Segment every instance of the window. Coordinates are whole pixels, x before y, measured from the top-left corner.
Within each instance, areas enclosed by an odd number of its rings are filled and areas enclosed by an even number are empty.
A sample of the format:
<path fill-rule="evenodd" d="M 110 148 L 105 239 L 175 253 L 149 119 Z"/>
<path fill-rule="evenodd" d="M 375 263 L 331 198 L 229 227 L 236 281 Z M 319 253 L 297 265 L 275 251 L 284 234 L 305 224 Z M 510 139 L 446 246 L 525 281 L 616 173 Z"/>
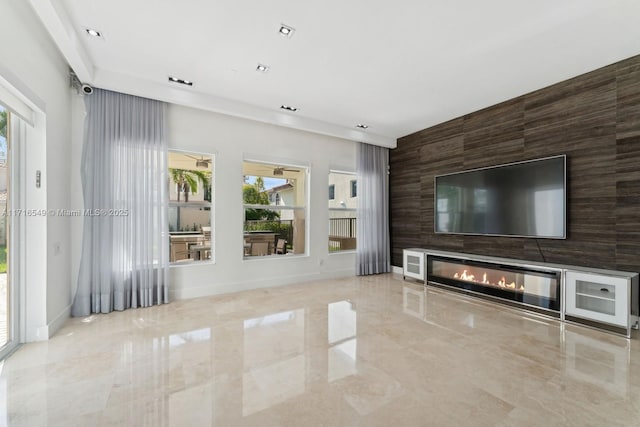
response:
<path fill-rule="evenodd" d="M 350 182 L 351 196 L 352 198 L 357 197 L 357 181 L 355 180 L 351 180 Z"/>
<path fill-rule="evenodd" d="M 329 185 L 329 200 L 335 200 L 335 185 Z"/>
<path fill-rule="evenodd" d="M 169 151 L 168 156 L 169 218 L 170 245 L 170 262 L 175 263 L 181 263 L 208 260 L 212 259 L 212 229 L 211 225 L 212 199 L 212 182 L 213 174 L 212 170 L 213 156 L 196 153 L 189 153 L 178 151 Z"/>
<path fill-rule="evenodd" d="M 329 211 L 329 229 L 328 244 L 329 252 L 351 251 L 356 249 L 356 244 L 357 198 L 353 195 L 356 189 L 356 181 L 353 173 L 339 172 L 333 171 L 329 173 L 329 181 L 330 195 L 333 188 L 333 198 L 330 197 L 328 205 Z"/>
<path fill-rule="evenodd" d="M 292 254 L 305 254 L 305 241 L 307 185 L 307 167 L 264 163 L 253 161 L 244 161 L 243 166 L 244 181 L 242 190 L 243 194 L 244 220 L 243 239 L 244 250 L 243 255 L 245 259 L 270 255 L 278 256 Z"/>

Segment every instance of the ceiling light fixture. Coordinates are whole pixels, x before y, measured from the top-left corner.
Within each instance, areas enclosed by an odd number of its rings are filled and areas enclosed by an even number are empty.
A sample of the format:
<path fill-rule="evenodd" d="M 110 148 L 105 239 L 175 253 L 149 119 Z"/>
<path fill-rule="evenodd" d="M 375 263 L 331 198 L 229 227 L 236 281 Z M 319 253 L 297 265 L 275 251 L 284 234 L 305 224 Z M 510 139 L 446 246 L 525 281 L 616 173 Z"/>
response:
<path fill-rule="evenodd" d="M 86 33 L 91 36 L 96 37 L 102 37 L 102 35 L 100 31 L 93 29 L 89 28 L 85 28 Z"/>
<path fill-rule="evenodd" d="M 292 27 L 288 26 L 284 24 L 281 24 L 279 31 L 280 34 L 290 39 L 295 31 L 296 30 Z"/>
<path fill-rule="evenodd" d="M 168 80 L 173 83 L 177 83 L 189 86 L 193 86 L 193 82 L 191 81 L 178 78 L 171 76 L 170 77 L 169 75 Z"/>
<path fill-rule="evenodd" d="M 270 67 L 266 65 L 258 63 L 257 68 L 256 66 L 256 71 L 264 73 L 268 72 Z"/>
<path fill-rule="evenodd" d="M 368 125 L 364 124 L 357 124 L 356 127 L 363 129 L 368 129 L 369 127 Z"/>
<path fill-rule="evenodd" d="M 297 110 L 297 108 L 295 107 L 285 105 L 281 105 L 281 107 L 279 108 L 293 112 L 296 112 Z"/>

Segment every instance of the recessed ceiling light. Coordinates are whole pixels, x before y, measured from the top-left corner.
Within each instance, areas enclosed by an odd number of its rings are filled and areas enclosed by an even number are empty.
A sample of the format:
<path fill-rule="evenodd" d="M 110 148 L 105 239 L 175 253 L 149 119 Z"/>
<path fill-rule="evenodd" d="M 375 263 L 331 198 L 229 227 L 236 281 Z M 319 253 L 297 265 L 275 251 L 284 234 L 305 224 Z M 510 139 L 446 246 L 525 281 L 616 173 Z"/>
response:
<path fill-rule="evenodd" d="M 256 66 L 256 71 L 266 73 L 269 69 L 270 67 L 266 65 L 258 63 L 257 68 Z"/>
<path fill-rule="evenodd" d="M 288 26 L 284 24 L 281 24 L 279 31 L 280 34 L 286 37 L 291 38 L 295 30 L 293 27 Z"/>
<path fill-rule="evenodd" d="M 281 105 L 281 107 L 279 108 L 286 110 L 294 112 L 297 111 L 297 108 L 295 107 L 285 105 Z"/>
<path fill-rule="evenodd" d="M 96 37 L 102 37 L 102 35 L 100 31 L 93 29 L 89 28 L 85 28 L 86 33 L 91 36 Z"/>
<path fill-rule="evenodd" d="M 369 126 L 365 124 L 357 124 L 356 127 L 363 129 L 368 129 Z"/>
<path fill-rule="evenodd" d="M 171 76 L 169 76 L 168 79 L 170 82 L 177 83 L 189 86 L 193 86 L 193 82 L 188 80 L 186 80 Z"/>

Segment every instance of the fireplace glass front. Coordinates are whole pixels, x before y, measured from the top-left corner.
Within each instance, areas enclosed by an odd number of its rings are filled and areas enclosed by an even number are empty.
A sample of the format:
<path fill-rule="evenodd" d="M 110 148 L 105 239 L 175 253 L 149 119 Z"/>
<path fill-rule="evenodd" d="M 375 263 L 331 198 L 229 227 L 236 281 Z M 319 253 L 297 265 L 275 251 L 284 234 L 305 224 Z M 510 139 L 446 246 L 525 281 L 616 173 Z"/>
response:
<path fill-rule="evenodd" d="M 435 283 L 452 286 L 469 291 L 550 310 L 559 311 L 560 305 L 560 272 L 509 265 L 505 265 L 464 259 L 457 259 L 427 255 L 428 281 Z"/>

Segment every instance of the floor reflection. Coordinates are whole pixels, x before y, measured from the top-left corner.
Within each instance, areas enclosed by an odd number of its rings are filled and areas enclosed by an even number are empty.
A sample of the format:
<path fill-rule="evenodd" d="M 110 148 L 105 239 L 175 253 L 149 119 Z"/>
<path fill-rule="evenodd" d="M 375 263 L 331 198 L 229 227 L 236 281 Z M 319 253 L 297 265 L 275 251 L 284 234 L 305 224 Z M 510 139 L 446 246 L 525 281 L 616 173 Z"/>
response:
<path fill-rule="evenodd" d="M 9 424 L 8 415 L 9 417 L 9 411 L 7 410 L 7 406 L 9 398 L 7 380 L 3 374 L 2 376 L 4 365 L 4 361 L 0 361 L 0 426 L 8 426 Z"/>
<path fill-rule="evenodd" d="M 356 364 L 357 342 L 357 315 L 352 302 L 348 301 L 340 301 L 328 304 L 327 312 L 328 322 L 328 341 L 329 347 L 327 350 L 328 366 L 327 378 L 329 383 L 357 373 Z"/>
<path fill-rule="evenodd" d="M 327 312 L 328 316 L 328 342 L 330 345 L 356 336 L 357 332 L 356 312 L 351 301 L 340 301 L 328 304 Z"/>
<path fill-rule="evenodd" d="M 244 360 L 242 412 L 243 416 L 247 416 L 286 401 L 305 392 L 306 380 L 305 333 L 305 309 L 297 309 L 244 320 Z"/>
<path fill-rule="evenodd" d="M 169 345 L 172 347 L 183 345 L 187 343 L 207 341 L 211 339 L 211 328 L 203 328 L 199 329 L 190 331 L 177 334 L 173 334 L 169 336 Z"/>
<path fill-rule="evenodd" d="M 403 311 L 407 314 L 426 321 L 426 288 L 418 289 L 414 287 L 405 285 L 403 288 Z"/>
<path fill-rule="evenodd" d="M 572 378 L 596 385 L 623 397 L 627 396 L 629 388 L 629 372 L 631 359 L 630 342 L 625 339 L 617 339 L 612 337 L 613 342 L 609 342 L 592 338 L 576 332 L 566 331 L 564 336 L 566 353 L 566 371 Z"/>
<path fill-rule="evenodd" d="M 191 426 L 214 425 L 457 425 L 537 425 L 542 421 L 564 425 L 634 425 L 640 417 L 640 341 L 539 317 L 442 290 L 435 290 L 385 275 L 281 287 L 178 302 L 159 307 L 92 316 L 90 322 L 72 318 L 51 341 L 25 345 L 3 364 L 0 374 L 0 426 L 71 425 L 168 425 Z"/>

